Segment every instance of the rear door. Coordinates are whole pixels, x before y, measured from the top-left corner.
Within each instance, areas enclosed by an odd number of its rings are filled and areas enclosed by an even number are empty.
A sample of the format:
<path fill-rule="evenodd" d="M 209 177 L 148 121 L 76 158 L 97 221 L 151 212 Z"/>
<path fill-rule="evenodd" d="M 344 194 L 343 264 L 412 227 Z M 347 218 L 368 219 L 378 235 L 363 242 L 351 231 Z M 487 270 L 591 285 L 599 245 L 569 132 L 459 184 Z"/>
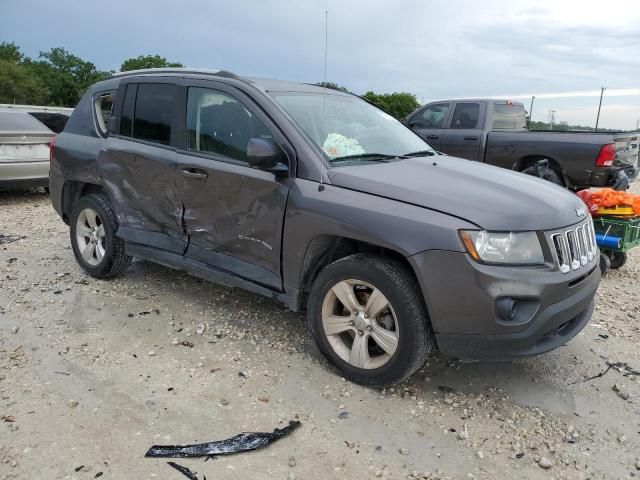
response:
<path fill-rule="evenodd" d="M 251 138 L 274 139 L 293 159 L 293 151 L 277 128 L 255 103 L 240 91 L 223 83 L 193 80 L 187 83 L 186 120 L 186 141 L 178 153 L 178 189 L 184 208 L 184 225 L 189 236 L 189 245 L 186 255 L 190 258 L 271 288 L 282 290 L 281 269 L 281 247 L 284 216 L 289 187 L 293 180 L 293 174 L 281 176 L 249 166 L 247 159 L 247 144 Z"/>
<path fill-rule="evenodd" d="M 105 148 L 99 152 L 97 164 L 98 175 L 109 194 L 118 216 L 119 227 L 117 235 L 130 242 L 151 246 L 176 253 L 184 253 L 186 246 L 186 235 L 183 231 L 181 222 L 182 206 L 176 192 L 175 179 L 177 157 L 175 143 L 178 136 L 180 94 L 182 90 L 169 79 L 146 79 L 142 82 L 131 81 L 121 86 L 117 97 L 124 99 L 118 104 L 119 112 L 115 112 L 118 121 L 111 125 Z"/>
<path fill-rule="evenodd" d="M 435 150 L 440 150 L 444 128 L 449 116 L 450 108 L 450 103 L 438 103 L 428 105 L 414 114 L 409 118 L 407 123 L 415 132 L 432 146 Z"/>
<path fill-rule="evenodd" d="M 484 102 L 456 102 L 451 119 L 443 133 L 441 145 L 441 151 L 450 155 L 457 157 L 476 161 L 480 159 L 480 152 L 486 107 Z"/>

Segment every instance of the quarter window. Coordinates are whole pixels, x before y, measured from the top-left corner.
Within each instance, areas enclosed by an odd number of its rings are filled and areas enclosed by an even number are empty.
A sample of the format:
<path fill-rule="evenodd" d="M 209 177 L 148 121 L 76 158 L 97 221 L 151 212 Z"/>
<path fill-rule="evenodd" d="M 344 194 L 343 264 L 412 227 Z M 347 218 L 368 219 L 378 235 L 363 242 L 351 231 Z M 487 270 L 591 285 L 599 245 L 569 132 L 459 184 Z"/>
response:
<path fill-rule="evenodd" d="M 187 149 L 192 151 L 215 154 L 246 163 L 247 155 L 247 146 L 250 139 L 255 138 L 271 139 L 272 135 L 268 129 L 257 117 L 235 98 L 219 91 L 203 88 L 191 87 L 188 92 L 187 113 Z"/>
<path fill-rule="evenodd" d="M 105 92 L 96 96 L 94 104 L 95 111 L 98 128 L 101 134 L 106 134 L 109 129 L 109 124 L 115 96 L 113 92 Z"/>
<path fill-rule="evenodd" d="M 451 128 L 456 129 L 476 129 L 478 124 L 480 105 L 477 103 L 458 103 L 455 108 L 453 118 L 451 124 Z"/>

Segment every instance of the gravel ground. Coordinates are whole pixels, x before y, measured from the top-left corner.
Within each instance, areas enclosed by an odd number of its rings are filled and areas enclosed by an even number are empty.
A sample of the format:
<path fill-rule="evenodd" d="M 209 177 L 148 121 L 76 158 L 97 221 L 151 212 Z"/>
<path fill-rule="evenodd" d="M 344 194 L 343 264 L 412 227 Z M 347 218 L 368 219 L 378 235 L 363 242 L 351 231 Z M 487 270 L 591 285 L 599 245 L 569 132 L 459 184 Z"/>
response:
<path fill-rule="evenodd" d="M 608 275 L 599 287 L 595 317 L 578 337 L 553 353 L 514 363 L 463 363 L 436 354 L 424 368 L 401 386 L 385 390 L 364 388 L 341 379 L 320 356 L 309 337 L 303 315 L 290 312 L 277 302 L 238 290 L 227 289 L 148 262 L 135 262 L 122 278 L 100 282 L 85 275 L 76 264 L 68 241 L 68 229 L 57 216 L 44 193 L 2 192 L 0 200 L 0 479 L 184 478 L 162 460 L 143 458 L 151 444 L 200 442 L 226 438 L 243 431 L 268 431 L 293 419 L 302 421 L 301 429 L 263 450 L 211 460 L 186 460 L 177 462 L 212 479 L 262 478 L 303 479 L 326 478 L 493 479 L 497 478 L 616 479 L 640 477 L 640 377 L 631 373 L 640 369 L 640 249 L 631 252 L 627 266 Z M 612 365 L 616 365 L 601 376 L 587 381 Z"/>

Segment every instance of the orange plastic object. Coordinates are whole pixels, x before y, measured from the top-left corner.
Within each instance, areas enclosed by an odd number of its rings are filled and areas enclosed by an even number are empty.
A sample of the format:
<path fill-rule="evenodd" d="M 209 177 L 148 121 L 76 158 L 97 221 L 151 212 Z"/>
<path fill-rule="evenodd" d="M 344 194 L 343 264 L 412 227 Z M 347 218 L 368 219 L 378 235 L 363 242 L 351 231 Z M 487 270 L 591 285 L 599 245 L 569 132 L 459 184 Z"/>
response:
<path fill-rule="evenodd" d="M 599 207 L 607 207 L 624 206 L 631 207 L 635 216 L 640 216 L 640 195 L 637 195 L 614 190 L 610 188 L 602 188 L 604 189 L 583 190 L 576 193 L 587 206 L 591 215 L 599 215 L 598 211 Z"/>

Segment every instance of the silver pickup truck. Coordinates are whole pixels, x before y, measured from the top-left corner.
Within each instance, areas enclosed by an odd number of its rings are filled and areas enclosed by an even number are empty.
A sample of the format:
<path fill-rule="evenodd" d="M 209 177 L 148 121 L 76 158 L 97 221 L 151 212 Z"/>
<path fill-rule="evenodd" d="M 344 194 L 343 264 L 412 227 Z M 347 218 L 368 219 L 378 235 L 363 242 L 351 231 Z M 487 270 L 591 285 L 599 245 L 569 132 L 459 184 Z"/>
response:
<path fill-rule="evenodd" d="M 404 122 L 438 151 L 454 156 L 482 162 L 538 176 L 571 189 L 608 186 L 618 189 L 626 189 L 629 183 L 624 169 L 637 164 L 626 164 L 628 147 L 639 138 L 637 133 L 604 133 L 549 131 L 528 131 L 525 108 L 522 103 L 505 100 L 478 99 L 432 101 L 406 117 Z M 540 160 L 545 160 L 544 167 L 540 167 Z"/>

